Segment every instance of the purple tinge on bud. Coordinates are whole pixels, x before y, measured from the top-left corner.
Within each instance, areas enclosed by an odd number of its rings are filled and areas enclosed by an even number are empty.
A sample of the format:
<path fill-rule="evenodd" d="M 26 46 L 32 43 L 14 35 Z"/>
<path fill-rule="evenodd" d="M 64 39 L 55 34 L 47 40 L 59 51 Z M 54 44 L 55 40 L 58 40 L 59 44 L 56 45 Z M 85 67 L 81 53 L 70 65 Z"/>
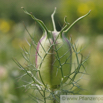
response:
<path fill-rule="evenodd" d="M 37 59 L 39 49 L 39 45 L 40 46 L 42 41 L 46 36 L 46 35 L 42 37 L 39 41 L 37 45 L 36 52 L 35 63 L 36 61 L 36 68 L 38 68 L 37 61 L 38 57 Z"/>
<path fill-rule="evenodd" d="M 60 84 L 61 82 L 65 83 L 64 82 L 69 78 L 64 76 L 69 76 L 71 72 L 72 55 L 71 46 L 69 41 L 62 33 L 62 38 L 59 34 L 59 32 L 52 32 L 52 35 L 54 35 L 50 38 L 47 37 L 47 35 L 44 35 L 40 40 L 37 45 L 37 49 L 35 61 L 36 63 L 36 67 L 37 67 L 39 71 L 40 69 L 40 74 L 42 79 L 45 84 L 49 85 L 50 88 L 57 88 Z M 62 78 L 64 78 L 63 81 L 62 80 Z"/>

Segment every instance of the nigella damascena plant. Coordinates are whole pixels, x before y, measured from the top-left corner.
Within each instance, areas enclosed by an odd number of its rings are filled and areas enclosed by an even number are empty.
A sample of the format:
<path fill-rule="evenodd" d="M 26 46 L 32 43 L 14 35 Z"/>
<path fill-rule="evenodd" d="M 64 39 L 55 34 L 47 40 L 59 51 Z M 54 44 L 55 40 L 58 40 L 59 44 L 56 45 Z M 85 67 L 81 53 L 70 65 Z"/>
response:
<path fill-rule="evenodd" d="M 39 24 L 43 31 L 43 35 L 42 36 L 38 42 L 35 48 L 36 53 L 35 54 L 35 58 L 34 69 L 36 73 L 34 75 L 32 71 L 32 70 L 28 68 L 28 69 L 25 68 L 19 64 L 19 66 L 23 68 L 30 77 L 32 78 L 33 82 L 31 83 L 32 85 L 37 87 L 39 91 L 40 90 L 49 90 L 54 91 L 58 89 L 58 90 L 62 90 L 60 89 L 63 88 L 63 85 L 68 84 L 68 85 L 73 84 L 74 80 L 75 79 L 77 74 L 80 73 L 80 69 L 83 64 L 86 61 L 82 59 L 82 54 L 81 56 L 81 60 L 79 60 L 78 54 L 80 54 L 80 52 L 77 52 L 77 50 L 76 45 L 72 45 L 74 44 L 68 38 L 68 36 L 67 36 L 70 29 L 75 23 L 87 16 L 90 12 L 89 11 L 86 15 L 82 16 L 76 20 L 70 25 L 69 24 L 66 20 L 66 18 L 64 18 L 64 20 L 65 26 L 59 31 L 56 30 L 56 27 L 54 19 L 54 15 L 56 11 L 56 8 L 51 16 L 53 25 L 53 31 L 48 30 L 48 29 L 44 23 L 40 20 L 38 19 L 30 13 L 28 12 L 23 8 L 22 8 L 26 14 L 30 15 L 35 21 Z M 73 66 L 72 59 L 72 54 L 75 53 L 77 61 L 77 66 L 76 68 L 72 70 L 72 64 Z M 69 81 L 67 84 L 66 82 L 69 80 Z M 33 38 L 32 41 L 34 42 Z M 67 91 L 66 92 L 67 94 Z M 69 91 L 68 92 L 69 94 Z"/>

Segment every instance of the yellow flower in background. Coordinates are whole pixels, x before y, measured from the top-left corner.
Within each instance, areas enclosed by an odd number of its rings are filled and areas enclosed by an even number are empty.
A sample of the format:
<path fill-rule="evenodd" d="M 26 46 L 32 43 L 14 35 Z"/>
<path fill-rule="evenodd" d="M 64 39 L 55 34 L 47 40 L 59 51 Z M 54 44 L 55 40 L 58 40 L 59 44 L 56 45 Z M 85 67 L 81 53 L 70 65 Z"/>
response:
<path fill-rule="evenodd" d="M 0 31 L 4 33 L 5 33 L 9 32 L 10 28 L 11 28 L 10 23 L 3 19 L 0 19 Z"/>
<path fill-rule="evenodd" d="M 78 9 L 77 10 L 79 14 L 79 15 L 83 15 L 89 11 L 90 9 L 86 3 L 82 3 L 78 5 Z"/>

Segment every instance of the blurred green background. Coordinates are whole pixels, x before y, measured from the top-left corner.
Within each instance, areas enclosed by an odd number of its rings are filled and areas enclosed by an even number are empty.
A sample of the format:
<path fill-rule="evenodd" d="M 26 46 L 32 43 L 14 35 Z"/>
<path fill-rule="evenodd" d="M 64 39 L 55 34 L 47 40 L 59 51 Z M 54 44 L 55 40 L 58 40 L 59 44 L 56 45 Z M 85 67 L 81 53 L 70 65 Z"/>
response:
<path fill-rule="evenodd" d="M 33 35 L 36 42 L 38 41 L 42 34 L 42 31 L 32 18 L 24 13 L 21 7 L 24 7 L 27 11 L 31 12 L 38 18 L 42 20 L 47 26 L 50 30 L 52 30 L 51 17 L 51 15 L 54 9 L 54 7 L 57 7 L 57 11 L 55 17 L 58 32 L 62 27 L 64 23 L 64 17 L 67 16 L 67 20 L 70 24 L 71 23 L 79 17 L 85 14 L 90 10 L 91 10 L 91 14 L 79 22 L 70 30 L 68 34 L 68 38 L 72 35 L 73 42 L 77 42 L 78 47 L 82 47 L 86 46 L 86 47 L 82 52 L 83 56 L 85 57 L 89 55 L 90 53 L 90 57 L 88 60 L 85 65 L 88 73 L 89 75 L 83 77 L 80 83 L 84 89 L 88 90 L 86 91 L 82 91 L 82 94 L 97 95 L 103 95 L 103 11 L 102 13 L 103 7 L 103 0 L 98 0 L 100 1 L 94 0 L 20 0 L 0 0 L 0 103 L 32 103 L 32 99 L 28 95 L 32 92 L 28 90 L 26 92 L 24 88 L 17 88 L 24 84 L 21 82 L 23 81 L 16 79 L 22 75 L 22 72 L 17 66 L 12 59 L 12 58 L 16 58 L 19 62 L 23 62 L 23 58 L 21 54 L 21 47 L 24 46 L 28 48 L 26 41 L 26 38 L 28 41 L 29 37 L 29 36 L 24 26 L 25 25 L 32 36 Z"/>

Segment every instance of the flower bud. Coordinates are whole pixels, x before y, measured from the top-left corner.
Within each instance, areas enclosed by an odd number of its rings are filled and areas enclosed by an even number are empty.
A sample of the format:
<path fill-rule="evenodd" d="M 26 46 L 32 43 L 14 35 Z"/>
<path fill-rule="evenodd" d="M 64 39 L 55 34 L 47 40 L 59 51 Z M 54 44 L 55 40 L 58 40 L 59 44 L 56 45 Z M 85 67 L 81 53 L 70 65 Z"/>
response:
<path fill-rule="evenodd" d="M 43 36 L 38 43 L 37 47 L 36 58 L 36 66 L 40 71 L 41 77 L 44 83 L 50 86 L 50 88 L 57 88 L 57 86 L 59 86 L 62 81 L 63 83 L 64 82 L 68 79 L 66 78 L 62 80 L 62 78 L 64 78 L 64 76 L 66 76 L 70 75 L 71 71 L 72 58 L 72 54 L 70 41 L 66 38 L 64 34 L 60 35 L 60 32 L 58 32 L 54 31 L 56 32 L 51 32 L 50 35 L 52 36 L 48 37 L 47 34 L 43 35 Z"/>
<path fill-rule="evenodd" d="M 45 85 L 43 86 L 48 86 L 49 88 L 54 89 L 58 87 L 62 84 L 66 82 L 69 77 L 70 73 L 71 75 L 72 56 L 72 47 L 70 41 L 67 37 L 68 32 L 73 25 L 80 20 L 88 15 L 91 12 L 89 12 L 85 15 L 79 18 L 75 21 L 69 26 L 69 24 L 66 20 L 66 18 L 64 18 L 65 26 L 58 32 L 56 29 L 55 23 L 54 20 L 54 15 L 56 11 L 56 7 L 55 9 L 52 15 L 51 14 L 53 26 L 54 30 L 53 31 L 49 31 L 43 22 L 35 17 L 31 14 L 29 13 L 23 8 L 25 13 L 29 15 L 40 25 L 43 30 L 43 35 L 39 41 L 37 45 L 36 52 L 35 62 L 37 70 L 38 70 L 38 77 L 39 75 L 41 82 Z"/>

